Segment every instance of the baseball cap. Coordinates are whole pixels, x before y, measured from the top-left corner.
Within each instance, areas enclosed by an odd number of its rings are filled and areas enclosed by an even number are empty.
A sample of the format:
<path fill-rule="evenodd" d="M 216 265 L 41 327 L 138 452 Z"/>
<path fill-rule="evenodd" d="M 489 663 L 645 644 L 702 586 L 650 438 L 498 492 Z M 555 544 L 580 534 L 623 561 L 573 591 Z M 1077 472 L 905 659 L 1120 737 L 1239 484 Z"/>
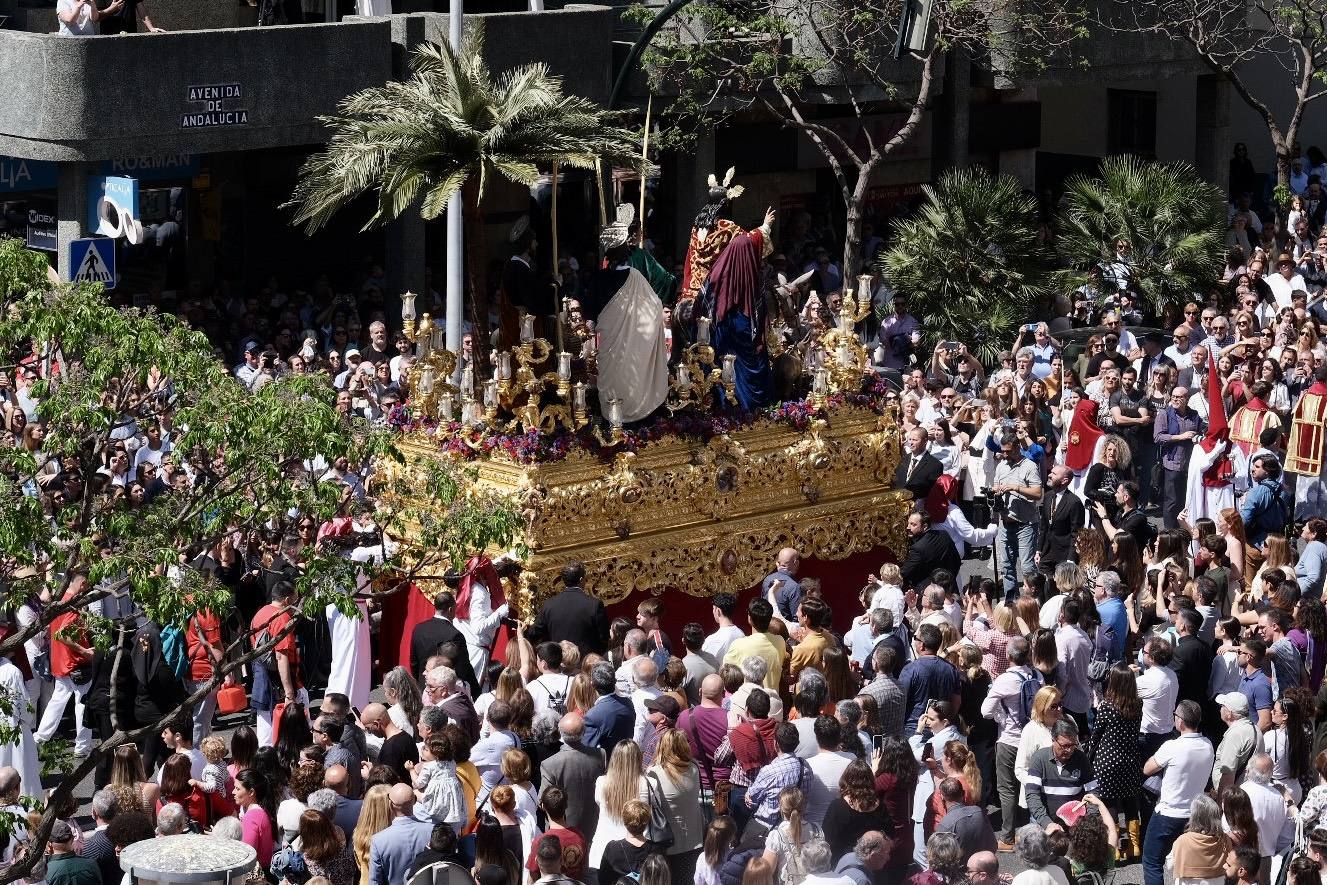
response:
<path fill-rule="evenodd" d="M 348 360 L 353 357 L 359 357 L 362 355 L 358 349 L 352 347 L 346 350 L 343 355 L 346 360 Z"/>
<path fill-rule="evenodd" d="M 1232 713 L 1239 715 L 1247 715 L 1249 710 L 1249 705 L 1247 697 L 1239 691 L 1220 694 L 1215 697 L 1215 701 L 1221 706 L 1229 708 Z"/>
<path fill-rule="evenodd" d="M 244 342 L 243 347 L 243 352 L 252 352 L 256 353 L 261 349 L 261 343 L 254 339 L 251 339 Z"/>
<path fill-rule="evenodd" d="M 62 820 L 56 820 L 54 823 L 50 832 L 49 841 L 56 844 L 62 844 L 72 841 L 74 837 L 72 829 L 68 823 Z"/>
<path fill-rule="evenodd" d="M 663 713 L 665 717 L 671 721 L 676 720 L 680 713 L 680 708 L 678 703 L 675 699 L 668 695 L 662 695 L 658 697 L 647 699 L 644 703 L 645 708 L 649 711 Z"/>

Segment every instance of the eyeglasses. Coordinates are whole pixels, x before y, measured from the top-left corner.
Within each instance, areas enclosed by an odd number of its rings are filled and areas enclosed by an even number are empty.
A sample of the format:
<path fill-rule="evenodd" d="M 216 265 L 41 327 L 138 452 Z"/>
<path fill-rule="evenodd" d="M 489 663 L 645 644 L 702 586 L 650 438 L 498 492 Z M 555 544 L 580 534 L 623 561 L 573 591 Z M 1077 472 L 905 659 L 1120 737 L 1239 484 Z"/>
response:
<path fill-rule="evenodd" d="M 1173 339 L 1177 342 L 1186 342 L 1190 339 L 1188 335 L 1176 335 Z"/>
<path fill-rule="evenodd" d="M 1200 313 L 1196 310 L 1189 310 L 1185 309 L 1184 314 L 1187 316 L 1195 316 Z"/>

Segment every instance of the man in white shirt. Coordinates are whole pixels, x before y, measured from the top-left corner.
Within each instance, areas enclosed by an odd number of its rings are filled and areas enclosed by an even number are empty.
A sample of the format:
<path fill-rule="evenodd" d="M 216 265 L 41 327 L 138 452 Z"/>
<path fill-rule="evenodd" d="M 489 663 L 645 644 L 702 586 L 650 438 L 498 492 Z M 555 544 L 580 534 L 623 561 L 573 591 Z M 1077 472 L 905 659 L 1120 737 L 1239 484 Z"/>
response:
<path fill-rule="evenodd" d="M 746 702 L 751 692 L 758 688 L 765 689 L 765 679 L 768 672 L 768 662 L 762 657 L 752 655 L 743 659 L 739 665 L 746 681 L 731 695 L 728 706 L 729 714 L 728 718 L 730 730 L 740 724 L 746 712 Z M 777 691 L 767 691 L 769 702 L 768 718 L 778 722 L 783 720 L 783 709 L 781 700 Z"/>
<path fill-rule="evenodd" d="M 840 797 L 839 782 L 848 765 L 856 758 L 853 754 L 840 750 L 843 729 L 837 719 L 831 716 L 821 715 L 814 720 L 814 733 L 819 752 L 810 757 L 807 762 L 811 775 L 808 779 L 804 807 L 804 820 L 817 826 L 823 825 L 825 815 L 833 800 Z"/>
<path fill-rule="evenodd" d="M 1294 820 L 1289 817 L 1285 796 L 1282 790 L 1272 784 L 1273 760 L 1269 755 L 1260 752 L 1253 757 L 1247 769 L 1245 781 L 1240 787 L 1249 797 L 1254 819 L 1258 827 L 1259 851 L 1265 862 L 1288 846 L 1294 834 Z"/>
<path fill-rule="evenodd" d="M 735 625 L 732 618 L 737 606 L 737 597 L 730 593 L 721 593 L 712 598 L 712 615 L 719 629 L 706 637 L 702 646 L 702 651 L 709 655 L 716 661 L 722 662 L 732 642 L 746 635 L 744 631 Z"/>
<path fill-rule="evenodd" d="M 630 697 L 636 716 L 634 739 L 638 744 L 642 743 L 647 734 L 653 730 L 653 725 L 649 721 L 649 712 L 645 706 L 646 700 L 657 698 L 663 693 L 657 685 L 658 668 L 653 659 L 645 654 L 632 659 L 632 673 L 636 687 L 631 693 Z"/>
<path fill-rule="evenodd" d="M 638 628 L 632 628 L 626 634 L 623 641 L 624 661 L 616 670 L 617 684 L 617 693 L 624 696 L 630 696 L 637 686 L 634 675 L 633 662 L 644 654 L 647 637 L 645 631 Z"/>
<path fill-rule="evenodd" d="M 1023 708 L 1024 685 L 1041 685 L 1044 681 L 1039 672 L 1028 664 L 1030 651 L 1028 641 L 1022 637 L 1015 637 L 1009 640 L 1006 649 L 1009 668 L 995 677 L 981 706 L 982 717 L 996 721 L 1000 729 L 995 748 L 995 769 L 1001 813 L 1001 829 L 997 839 L 1006 846 L 1013 846 L 1017 826 L 1018 804 L 1020 785 L 1015 772 L 1015 764 L 1023 728 L 1031 711 Z"/>
<path fill-rule="evenodd" d="M 1204 791 L 1210 777 L 1214 756 L 1210 741 L 1197 732 L 1201 724 L 1201 708 L 1197 702 L 1185 699 L 1175 707 L 1173 722 L 1179 733 L 1178 737 L 1165 742 L 1144 765 L 1144 776 L 1161 775 L 1160 793 L 1145 835 L 1142 860 L 1145 885 L 1164 885 L 1164 862 L 1177 838 L 1183 833 L 1187 825 L 1192 801 Z"/>
<path fill-rule="evenodd" d="M 1178 696 L 1178 679 L 1168 665 L 1174 656 L 1171 643 L 1159 637 L 1153 637 L 1146 642 L 1142 654 L 1143 663 L 1148 668 L 1137 677 L 1138 694 L 1143 703 L 1141 731 L 1142 735 L 1141 756 L 1149 756 L 1170 737 Z M 1131 665 L 1137 674 L 1139 669 L 1137 665 Z"/>
<path fill-rule="evenodd" d="M 561 645 L 555 642 L 543 642 L 536 649 L 536 665 L 540 674 L 525 686 L 532 697 L 536 715 L 552 708 L 559 717 L 566 713 L 566 702 L 570 687 L 570 677 L 561 672 L 563 657 Z"/>
<path fill-rule="evenodd" d="M 1265 276 L 1264 280 L 1273 293 L 1278 310 L 1292 306 L 1292 291 L 1308 289 L 1304 280 L 1296 270 L 1295 261 L 1289 253 L 1282 253 L 1277 257 L 1276 266 L 1276 271 Z"/>

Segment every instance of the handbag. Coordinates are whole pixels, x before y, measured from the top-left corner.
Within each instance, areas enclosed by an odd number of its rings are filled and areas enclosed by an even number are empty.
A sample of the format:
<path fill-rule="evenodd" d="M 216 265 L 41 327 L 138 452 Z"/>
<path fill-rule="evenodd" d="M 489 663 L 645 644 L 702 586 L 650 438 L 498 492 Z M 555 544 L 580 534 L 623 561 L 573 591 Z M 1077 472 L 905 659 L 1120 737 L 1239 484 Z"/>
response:
<path fill-rule="evenodd" d="M 220 714 L 227 715 L 240 712 L 248 708 L 249 700 L 243 686 L 239 684 L 222 686 L 217 695 L 217 709 Z"/>
<path fill-rule="evenodd" d="M 647 840 L 654 843 L 658 852 L 664 852 L 673 845 L 674 840 L 664 798 L 662 785 L 657 774 L 646 774 L 647 793 L 650 812 L 650 819 L 644 835 Z M 655 787 L 656 783 L 658 787 L 657 793 Z"/>

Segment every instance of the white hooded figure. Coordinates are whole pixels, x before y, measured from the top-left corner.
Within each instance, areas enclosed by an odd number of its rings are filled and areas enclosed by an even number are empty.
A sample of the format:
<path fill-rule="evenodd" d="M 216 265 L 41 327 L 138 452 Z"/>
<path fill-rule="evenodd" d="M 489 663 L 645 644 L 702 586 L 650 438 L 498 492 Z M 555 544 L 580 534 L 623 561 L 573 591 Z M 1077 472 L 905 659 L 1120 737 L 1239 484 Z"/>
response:
<path fill-rule="evenodd" d="M 662 405 L 669 391 L 669 371 L 662 303 L 644 275 L 624 262 L 616 270 L 627 271 L 626 281 L 600 312 L 596 322 L 599 339 L 598 362 L 598 388 L 600 401 L 606 409 L 610 400 L 620 400 L 621 421 L 626 424 L 645 418 Z M 635 216 L 633 207 L 628 204 L 618 207 L 616 221 L 601 232 L 601 242 L 607 252 L 627 244 L 630 226 Z"/>

